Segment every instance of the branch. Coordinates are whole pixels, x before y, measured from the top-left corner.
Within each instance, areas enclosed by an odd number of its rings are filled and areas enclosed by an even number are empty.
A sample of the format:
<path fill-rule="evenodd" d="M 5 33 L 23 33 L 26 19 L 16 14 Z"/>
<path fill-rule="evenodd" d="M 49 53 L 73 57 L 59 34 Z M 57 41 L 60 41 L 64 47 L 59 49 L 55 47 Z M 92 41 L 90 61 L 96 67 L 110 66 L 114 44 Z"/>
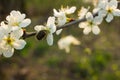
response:
<path fill-rule="evenodd" d="M 86 21 L 86 18 L 82 18 L 84 19 L 80 19 L 72 21 L 61 26 L 57 26 L 57 30 L 65 28 L 69 28 L 67 27 L 75 24 L 79 24 L 78 23 Z M 34 32 L 28 32 L 24 31 L 24 33 L 22 37 L 24 38 L 22 39 L 30 38 L 28 37 L 34 36 L 38 33 Z M 94 16 L 98 15 L 96 14 L 98 13 L 94 14 L 92 15 Z M 39 35 L 41 35 L 40 33 Z"/>
<path fill-rule="evenodd" d="M 29 32 L 23 31 L 24 33 L 22 37 L 24 39 L 34 36 L 38 33 L 34 32 Z"/>
<path fill-rule="evenodd" d="M 61 29 L 66 28 L 69 26 L 82 22 L 86 21 L 86 19 L 84 18 L 82 19 L 80 19 L 72 21 L 61 26 L 57 26 L 57 30 Z"/>

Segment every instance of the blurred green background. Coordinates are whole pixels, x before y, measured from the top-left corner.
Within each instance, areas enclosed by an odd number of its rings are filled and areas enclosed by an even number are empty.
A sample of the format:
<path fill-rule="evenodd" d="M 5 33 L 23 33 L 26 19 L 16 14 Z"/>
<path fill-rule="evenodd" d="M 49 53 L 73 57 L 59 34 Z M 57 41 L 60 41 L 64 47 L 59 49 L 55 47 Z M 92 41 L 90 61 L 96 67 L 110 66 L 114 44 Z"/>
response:
<path fill-rule="evenodd" d="M 46 40 L 39 41 L 34 38 L 36 37 L 32 37 L 27 39 L 26 38 L 27 44 L 23 50 L 19 51 L 15 51 L 15 53 L 13 57 L 9 58 L 4 58 L 2 55 L 0 58 L 0 80 L 120 80 L 120 18 L 117 17 L 109 24 L 104 21 L 103 22 L 100 26 L 101 30 L 100 34 L 96 36 L 91 33 L 91 34 L 86 36 L 82 34 L 82 29 L 78 29 L 78 25 L 74 25 L 69 28 L 64 29 L 62 34 L 58 36 L 55 35 L 55 39 L 53 47 L 49 47 L 46 42 Z M 23 13 L 27 13 L 27 17 L 31 18 L 32 22 L 30 26 L 26 29 L 29 31 L 33 31 L 34 26 L 37 24 L 45 24 L 46 21 L 48 17 L 53 15 L 53 8 L 59 9 L 62 4 L 64 7 L 69 6 L 77 6 L 77 10 L 79 10 L 82 6 L 86 7 L 89 6 L 93 7 L 94 6 L 90 3 L 85 3 L 84 0 L 0 0 L 0 21 L 5 20 L 5 17 L 9 14 L 11 10 L 19 10 Z M 71 52 L 67 55 L 64 50 L 59 50 L 57 46 L 57 42 L 61 37 L 69 35 L 70 34 L 71 34 L 81 41 L 81 45 L 79 46 L 71 46 Z M 72 16 L 76 17 L 78 16 L 74 15 Z"/>

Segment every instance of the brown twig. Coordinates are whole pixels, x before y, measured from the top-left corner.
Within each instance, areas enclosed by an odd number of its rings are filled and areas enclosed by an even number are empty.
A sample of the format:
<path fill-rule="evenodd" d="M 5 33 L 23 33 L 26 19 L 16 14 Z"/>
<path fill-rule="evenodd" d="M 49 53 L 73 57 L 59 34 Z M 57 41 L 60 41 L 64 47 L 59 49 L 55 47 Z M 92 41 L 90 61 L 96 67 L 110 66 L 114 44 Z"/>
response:
<path fill-rule="evenodd" d="M 24 33 L 22 37 L 24 39 L 34 36 L 38 33 L 34 32 L 28 32 L 24 31 Z"/>
<path fill-rule="evenodd" d="M 81 19 L 75 20 L 65 24 L 66 25 L 58 26 L 57 25 L 57 30 L 65 28 L 67 28 L 72 25 L 77 24 L 81 22 L 87 21 L 86 20 L 86 18 Z M 38 33 L 34 32 L 28 32 L 24 31 L 23 39 L 30 38 L 28 37 L 34 36 Z M 98 15 L 96 14 L 92 15 L 94 16 Z M 40 34 L 39 33 L 39 35 L 40 35 Z"/>

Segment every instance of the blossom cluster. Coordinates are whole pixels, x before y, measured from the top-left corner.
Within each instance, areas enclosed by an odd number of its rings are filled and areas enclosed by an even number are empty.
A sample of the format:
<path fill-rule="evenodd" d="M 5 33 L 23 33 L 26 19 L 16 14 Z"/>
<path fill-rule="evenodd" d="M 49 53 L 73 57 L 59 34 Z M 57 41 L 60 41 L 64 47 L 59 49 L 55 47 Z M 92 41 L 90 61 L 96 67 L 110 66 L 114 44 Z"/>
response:
<path fill-rule="evenodd" d="M 102 22 L 105 17 L 107 19 L 105 19 L 108 23 L 112 21 L 114 16 L 120 16 L 120 10 L 116 8 L 118 7 L 118 1 L 116 0 L 99 0 L 97 5 L 96 6 L 93 10 L 93 12 L 89 12 L 90 7 L 86 8 L 82 7 L 78 13 L 78 18 L 79 20 L 84 18 L 87 20 L 83 22 L 80 22 L 78 27 L 83 29 L 83 33 L 86 35 L 87 35 L 91 32 L 93 32 L 93 34 L 97 35 L 99 34 L 101 30 L 100 30 L 99 26 Z M 63 8 L 63 7 L 57 11 L 56 9 L 53 9 L 53 16 L 48 18 L 47 25 L 45 26 L 39 25 L 35 26 L 35 30 L 38 32 L 42 31 L 47 34 L 46 35 L 47 42 L 49 45 L 53 45 L 53 33 L 57 32 L 56 33 L 58 36 L 61 33 L 62 29 L 57 30 L 57 28 L 67 23 L 71 22 L 72 18 L 66 16 L 72 14 L 76 11 L 76 7 L 75 6 L 71 7 Z M 62 38 L 62 39 L 58 41 L 58 45 L 60 49 L 64 49 L 63 48 L 67 51 L 65 52 L 69 52 L 69 47 L 70 45 L 71 44 L 74 43 L 75 40 L 70 40 L 72 39 L 68 37 L 67 39 Z M 62 43 L 66 43 L 67 44 L 64 44 Z M 69 43 L 68 45 L 67 43 L 68 43 Z"/>
<path fill-rule="evenodd" d="M 22 39 L 21 38 L 23 35 L 23 28 L 28 26 L 31 22 L 31 20 L 29 19 L 25 19 L 26 14 L 25 16 L 25 14 L 22 14 L 18 11 L 14 11 L 14 10 L 9 13 L 11 14 L 6 17 L 6 21 L 2 21 L 0 27 L 0 55 L 4 54 L 2 55 L 5 57 L 11 57 L 13 55 L 14 51 L 14 49 L 21 50 L 19 49 L 23 49 L 26 44 L 26 42 Z"/>
<path fill-rule="evenodd" d="M 109 0 L 111 1 L 107 0 L 99 0 L 99 2 L 95 9 L 93 9 L 93 13 L 95 14 L 96 12 L 98 15 L 94 17 L 91 12 L 87 12 L 85 16 L 87 20 L 86 21 L 79 24 L 79 27 L 84 29 L 83 32 L 85 35 L 89 34 L 91 31 L 96 35 L 100 33 L 100 30 L 98 26 L 102 23 L 103 19 L 103 18 L 107 18 L 105 19 L 108 23 L 111 22 L 113 20 L 114 16 L 120 16 L 120 10 L 116 8 L 118 7 L 118 1 L 116 0 Z M 82 10 L 84 12 L 88 10 Z"/>
<path fill-rule="evenodd" d="M 76 7 L 75 6 L 69 7 L 67 6 L 66 8 L 62 7 L 59 10 L 53 9 L 53 16 L 50 16 L 47 21 L 45 25 L 36 25 L 34 28 L 37 34 L 36 33 L 36 38 L 39 40 L 46 38 L 48 45 L 52 46 L 54 41 L 54 33 L 56 33 L 56 35 L 59 35 L 62 31 L 64 29 L 60 28 L 60 27 L 68 23 L 68 24 L 74 22 L 75 24 L 77 20 L 80 20 L 85 19 L 85 21 L 79 23 L 78 27 L 83 29 L 83 34 L 87 35 L 91 32 L 93 32 L 93 34 L 97 35 L 99 34 L 101 30 L 100 30 L 99 26 L 102 22 L 105 17 L 106 22 L 110 22 L 113 20 L 114 16 L 120 16 L 120 10 L 116 8 L 118 7 L 118 1 L 116 0 L 99 0 L 97 5 L 96 6 L 91 13 L 90 10 L 89 12 L 90 7 L 86 8 L 82 7 L 78 12 L 78 17 L 76 20 L 69 16 L 74 13 L 75 13 L 76 9 Z M 6 21 L 2 21 L 0 27 L 0 54 L 4 54 L 2 55 L 6 57 L 10 57 L 14 54 L 14 49 L 20 50 L 18 49 L 23 49 L 26 44 L 25 40 L 22 39 L 23 34 L 24 36 L 23 28 L 27 27 L 31 22 L 31 20 L 27 18 L 25 20 L 26 15 L 24 14 L 22 14 L 18 11 L 16 11 L 14 10 L 9 13 L 11 14 L 6 17 Z M 60 49 L 65 49 L 65 50 L 67 53 L 70 52 L 70 46 L 71 44 L 76 45 L 80 45 L 80 41 L 79 41 L 74 37 L 70 35 L 70 36 L 65 37 L 61 39 L 58 41 L 58 45 Z"/>

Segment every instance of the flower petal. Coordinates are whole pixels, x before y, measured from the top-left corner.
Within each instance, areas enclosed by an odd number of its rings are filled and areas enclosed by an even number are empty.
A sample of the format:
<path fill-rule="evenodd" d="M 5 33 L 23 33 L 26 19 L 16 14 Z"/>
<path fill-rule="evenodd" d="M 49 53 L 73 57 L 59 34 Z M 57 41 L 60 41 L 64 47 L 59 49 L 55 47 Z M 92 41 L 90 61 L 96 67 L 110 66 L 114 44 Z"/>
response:
<path fill-rule="evenodd" d="M 114 9 L 113 14 L 115 16 L 120 16 L 120 10 L 118 9 Z"/>
<path fill-rule="evenodd" d="M 98 8 L 103 9 L 105 9 L 106 5 L 108 4 L 108 0 L 99 0 L 98 4 Z"/>
<path fill-rule="evenodd" d="M 47 24 L 48 28 L 51 24 L 55 24 L 55 17 L 49 17 L 47 21 Z"/>
<path fill-rule="evenodd" d="M 56 30 L 56 26 L 54 25 L 50 25 L 50 27 L 49 28 L 51 33 L 54 33 Z"/>
<path fill-rule="evenodd" d="M 92 32 L 96 35 L 100 33 L 100 30 L 98 26 L 93 26 L 92 28 Z"/>
<path fill-rule="evenodd" d="M 21 29 L 20 27 L 16 26 L 11 26 L 11 31 L 15 31 Z"/>
<path fill-rule="evenodd" d="M 94 15 L 95 14 L 101 9 L 99 8 L 94 8 L 93 11 Z"/>
<path fill-rule="evenodd" d="M 112 21 L 113 19 L 113 15 L 109 13 L 107 16 L 107 18 L 105 19 L 108 23 Z"/>
<path fill-rule="evenodd" d="M 10 18 L 13 19 L 11 18 L 16 18 L 17 22 L 19 22 L 23 21 L 26 16 L 25 14 L 22 14 L 18 11 L 13 10 L 13 11 L 10 12 Z M 9 20 L 10 20 L 10 19 L 9 18 Z"/>
<path fill-rule="evenodd" d="M 57 30 L 56 33 L 58 36 L 62 31 L 64 29 L 59 29 L 61 30 Z"/>
<path fill-rule="evenodd" d="M 68 14 L 71 14 L 75 12 L 76 8 L 75 6 L 74 6 L 70 8 L 65 11 L 67 15 Z"/>
<path fill-rule="evenodd" d="M 48 45 L 52 46 L 53 44 L 53 34 L 51 33 L 47 35 L 47 41 Z"/>
<path fill-rule="evenodd" d="M 66 17 L 67 16 L 63 13 L 60 14 L 62 15 L 57 18 L 57 22 L 58 26 L 62 26 L 63 25 L 67 22 Z"/>
<path fill-rule="evenodd" d="M 58 17 L 60 15 L 59 12 L 58 13 L 56 9 L 53 9 L 54 15 L 56 17 Z"/>
<path fill-rule="evenodd" d="M 83 31 L 84 34 L 87 35 L 91 32 L 91 27 L 85 27 Z"/>
<path fill-rule="evenodd" d="M 117 8 L 118 5 L 118 1 L 116 0 L 111 0 L 108 5 L 112 7 Z"/>
<path fill-rule="evenodd" d="M 88 22 L 87 24 L 87 22 L 83 22 L 79 23 L 79 28 L 83 28 L 87 27 Z"/>
<path fill-rule="evenodd" d="M 105 10 L 101 10 L 98 12 L 98 16 L 105 17 L 107 15 L 107 11 Z"/>
<path fill-rule="evenodd" d="M 45 29 L 47 28 L 42 25 L 37 25 L 33 28 L 38 32 L 42 30 L 47 30 Z"/>
<path fill-rule="evenodd" d="M 78 13 L 79 19 L 80 19 L 84 18 L 89 9 L 89 7 L 87 8 L 82 7 Z"/>
<path fill-rule="evenodd" d="M 4 34 L 4 30 L 0 25 L 0 41 L 6 33 L 6 31 Z"/>
<path fill-rule="evenodd" d="M 56 30 L 55 21 L 55 17 L 49 17 L 47 22 L 47 26 L 50 30 L 53 34 Z"/>
<path fill-rule="evenodd" d="M 22 21 L 19 26 L 22 27 L 27 27 L 31 22 L 31 20 L 30 19 L 26 19 Z"/>
<path fill-rule="evenodd" d="M 8 25 L 6 25 L 2 20 L 1 25 L 0 27 L 4 30 L 1 31 L 5 34 L 7 34 L 11 32 L 12 28 L 13 27 L 9 27 Z"/>
<path fill-rule="evenodd" d="M 4 49 L 3 56 L 8 58 L 12 56 L 14 53 L 14 48 L 9 48 L 5 50 Z"/>
<path fill-rule="evenodd" d="M 93 21 L 93 23 L 98 25 L 102 23 L 103 19 L 104 18 L 100 16 L 96 16 Z"/>
<path fill-rule="evenodd" d="M 15 39 L 18 39 L 23 36 L 23 30 L 21 29 L 17 29 L 19 30 L 15 30 L 11 32 L 10 36 Z"/>
<path fill-rule="evenodd" d="M 91 12 L 88 12 L 86 15 L 87 22 L 88 21 L 92 21 L 93 20 L 93 16 Z"/>
<path fill-rule="evenodd" d="M 17 40 L 13 43 L 13 47 L 16 49 L 23 49 L 26 44 L 27 43 L 23 40 Z"/>

